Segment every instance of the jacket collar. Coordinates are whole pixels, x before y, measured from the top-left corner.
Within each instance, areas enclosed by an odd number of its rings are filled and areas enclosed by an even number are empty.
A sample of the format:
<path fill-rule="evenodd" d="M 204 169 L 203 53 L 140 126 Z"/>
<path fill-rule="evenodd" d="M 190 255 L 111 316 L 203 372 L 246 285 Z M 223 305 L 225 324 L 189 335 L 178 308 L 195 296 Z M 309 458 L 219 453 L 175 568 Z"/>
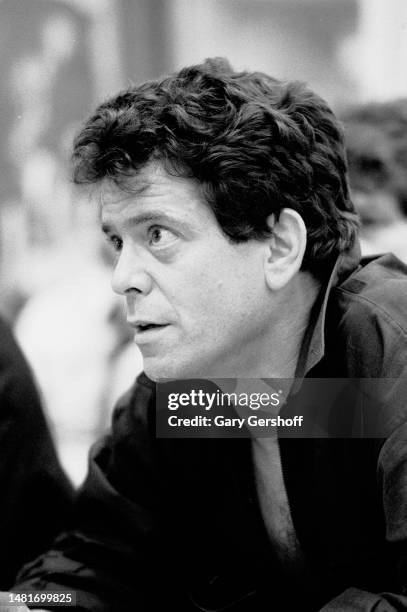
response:
<path fill-rule="evenodd" d="M 311 311 L 310 319 L 310 323 L 305 334 L 302 344 L 296 370 L 295 378 L 302 380 L 307 374 L 323 357 L 325 353 L 325 326 L 327 306 L 330 294 L 333 288 L 339 284 L 351 273 L 358 268 L 361 258 L 361 253 L 359 241 L 358 240 L 351 249 L 339 255 L 335 261 L 329 273 L 329 275 L 323 284 L 318 297 Z"/>

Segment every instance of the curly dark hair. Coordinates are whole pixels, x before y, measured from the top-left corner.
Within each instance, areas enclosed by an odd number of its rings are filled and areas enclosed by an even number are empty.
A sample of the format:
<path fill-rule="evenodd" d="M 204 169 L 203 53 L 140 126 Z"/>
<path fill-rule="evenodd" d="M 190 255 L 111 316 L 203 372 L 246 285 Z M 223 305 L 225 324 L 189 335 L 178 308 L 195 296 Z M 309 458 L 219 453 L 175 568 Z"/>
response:
<path fill-rule="evenodd" d="M 170 174 L 196 178 L 224 233 L 234 242 L 265 238 L 271 234 L 265 219 L 272 213 L 278 214 L 285 206 L 294 209 L 303 217 L 307 230 L 307 247 L 302 268 L 318 273 L 323 265 L 353 245 L 359 224 L 349 194 L 346 171 L 346 163 L 341 127 L 328 105 L 303 84 L 295 82 L 286 83 L 259 72 L 234 72 L 225 59 L 208 59 L 201 64 L 185 68 L 174 75 L 131 87 L 99 106 L 75 139 L 73 157 L 75 183 L 94 183 L 108 177 L 123 189 L 128 189 L 128 179 L 150 160 L 159 160 Z"/>
<path fill-rule="evenodd" d="M 343 116 L 345 124 L 346 140 L 351 186 L 367 185 L 372 189 L 384 189 L 393 194 L 398 200 L 402 212 L 407 215 L 407 98 L 401 98 L 392 101 L 368 103 L 348 109 Z"/>

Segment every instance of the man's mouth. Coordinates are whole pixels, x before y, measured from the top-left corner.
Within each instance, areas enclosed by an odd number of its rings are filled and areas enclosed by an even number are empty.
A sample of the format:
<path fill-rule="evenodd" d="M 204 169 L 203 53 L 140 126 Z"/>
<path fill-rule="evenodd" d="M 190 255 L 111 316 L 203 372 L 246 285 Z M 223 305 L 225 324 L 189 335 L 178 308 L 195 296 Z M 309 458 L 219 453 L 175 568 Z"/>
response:
<path fill-rule="evenodd" d="M 147 323 L 143 324 L 137 324 L 135 327 L 136 331 L 140 333 L 153 329 L 157 329 L 165 327 L 168 324 L 166 324 Z"/>
<path fill-rule="evenodd" d="M 128 323 L 132 326 L 135 331 L 134 339 L 136 343 L 141 343 L 148 342 L 154 340 L 155 336 L 158 336 L 162 330 L 163 330 L 170 325 L 167 323 L 157 323 L 149 321 L 143 320 L 128 320 Z"/>

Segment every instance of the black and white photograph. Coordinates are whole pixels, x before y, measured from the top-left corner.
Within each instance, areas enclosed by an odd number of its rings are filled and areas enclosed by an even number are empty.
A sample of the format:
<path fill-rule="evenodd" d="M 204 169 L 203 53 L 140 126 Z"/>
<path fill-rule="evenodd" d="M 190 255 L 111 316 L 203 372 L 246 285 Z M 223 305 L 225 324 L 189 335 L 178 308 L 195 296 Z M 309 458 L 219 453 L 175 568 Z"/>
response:
<path fill-rule="evenodd" d="M 407 0 L 0 0 L 0 612 L 49 612 L 63 608 L 93 612 L 407 612 Z"/>

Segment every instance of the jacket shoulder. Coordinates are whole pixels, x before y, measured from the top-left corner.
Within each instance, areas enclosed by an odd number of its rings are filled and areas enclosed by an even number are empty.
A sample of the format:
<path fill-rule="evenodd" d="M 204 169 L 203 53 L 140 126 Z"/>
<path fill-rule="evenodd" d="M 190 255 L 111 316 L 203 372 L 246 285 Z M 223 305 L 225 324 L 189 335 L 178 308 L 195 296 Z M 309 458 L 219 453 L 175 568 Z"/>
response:
<path fill-rule="evenodd" d="M 344 375 L 354 377 L 381 378 L 406 376 L 407 372 L 407 267 L 391 254 L 379 258 L 367 260 L 343 282 L 332 289 L 327 307 L 326 334 L 328 346 L 344 364 Z"/>
<path fill-rule="evenodd" d="M 339 307 L 343 312 L 343 316 L 352 324 L 362 324 L 366 318 L 371 318 L 397 330 L 407 340 L 407 266 L 400 261 L 397 257 L 392 254 L 388 254 L 377 258 L 370 258 L 362 259 L 361 265 L 341 284 L 334 288 L 332 294 Z"/>

